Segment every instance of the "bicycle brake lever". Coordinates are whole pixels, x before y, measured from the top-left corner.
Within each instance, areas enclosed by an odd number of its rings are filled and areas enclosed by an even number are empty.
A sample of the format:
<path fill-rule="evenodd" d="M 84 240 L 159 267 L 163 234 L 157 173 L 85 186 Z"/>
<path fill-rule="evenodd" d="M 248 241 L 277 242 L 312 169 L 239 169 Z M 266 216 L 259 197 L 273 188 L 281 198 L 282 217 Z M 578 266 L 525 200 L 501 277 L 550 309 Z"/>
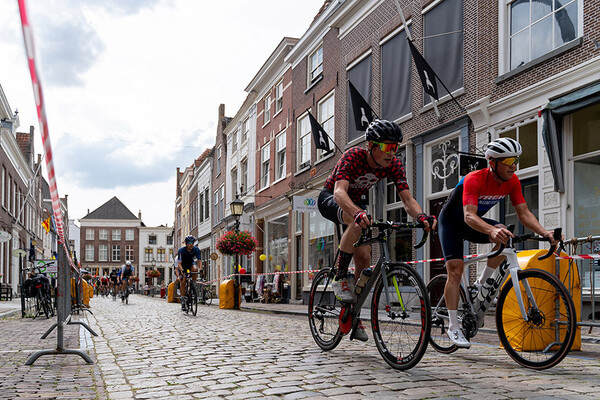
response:
<path fill-rule="evenodd" d="M 557 247 L 556 243 L 555 245 L 551 245 L 551 246 L 547 253 L 537 258 L 540 261 L 544 260 L 550 257 L 555 251 Z M 559 227 L 554 229 L 553 236 L 555 240 L 560 240 L 562 236 L 562 228 Z"/>

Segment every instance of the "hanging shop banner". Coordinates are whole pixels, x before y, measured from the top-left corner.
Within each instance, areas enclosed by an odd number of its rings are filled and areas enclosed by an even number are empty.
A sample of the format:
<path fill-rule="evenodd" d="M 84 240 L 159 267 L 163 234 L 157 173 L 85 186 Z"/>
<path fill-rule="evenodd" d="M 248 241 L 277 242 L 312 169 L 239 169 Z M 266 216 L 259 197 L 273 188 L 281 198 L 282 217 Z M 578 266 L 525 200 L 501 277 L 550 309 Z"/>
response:
<path fill-rule="evenodd" d="M 301 196 L 293 196 L 293 210 L 300 212 L 312 212 L 318 210 L 317 203 L 317 197 Z"/>
<path fill-rule="evenodd" d="M 37 260 L 39 261 L 35 261 L 36 268 L 37 267 L 38 267 L 41 273 L 56 273 L 58 272 L 58 268 L 56 260 Z"/>
<path fill-rule="evenodd" d="M 474 156 L 464 155 L 460 154 L 460 176 L 464 176 L 473 171 L 482 169 L 487 167 L 487 161 L 485 158 Z"/>

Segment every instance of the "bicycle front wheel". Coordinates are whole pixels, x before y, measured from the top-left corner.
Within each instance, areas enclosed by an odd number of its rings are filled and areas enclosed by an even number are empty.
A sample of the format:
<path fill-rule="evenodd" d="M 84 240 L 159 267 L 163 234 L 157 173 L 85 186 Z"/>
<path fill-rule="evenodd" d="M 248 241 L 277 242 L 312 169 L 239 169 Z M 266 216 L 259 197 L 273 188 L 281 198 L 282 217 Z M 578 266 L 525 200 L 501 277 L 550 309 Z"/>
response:
<path fill-rule="evenodd" d="M 528 321 L 524 320 L 520 310 L 515 289 L 512 280 L 508 279 L 501 291 L 498 300 L 496 314 L 496 321 L 499 338 L 504 348 L 512 359 L 521 365 L 530 368 L 539 370 L 552 367 L 562 361 L 570 349 L 575 337 L 576 327 L 576 314 L 574 305 L 566 288 L 555 276 L 545 271 L 536 269 L 529 269 L 518 272 L 519 290 L 522 296 Z M 533 298 L 529 298 L 526 290 L 527 284 L 531 290 Z"/>
<path fill-rule="evenodd" d="M 190 291 L 188 295 L 188 308 L 192 313 L 195 317 L 197 314 L 198 303 L 198 299 L 197 290 L 193 283 L 189 289 Z"/>
<path fill-rule="evenodd" d="M 212 290 L 210 289 L 206 289 L 206 287 L 203 291 L 203 301 L 205 305 L 210 306 L 212 303 L 213 296 L 212 295 Z"/>
<path fill-rule="evenodd" d="M 317 273 L 312 283 L 309 297 L 308 314 L 309 324 L 312 336 L 315 341 L 320 348 L 326 351 L 334 349 L 340 342 L 343 336 L 339 326 L 339 317 L 341 310 L 341 304 L 334 295 L 331 286 L 333 277 L 329 268 L 325 268 Z"/>
<path fill-rule="evenodd" d="M 430 335 L 431 324 L 429 299 L 425 285 L 420 275 L 410 266 L 406 264 L 398 264 L 387 275 L 387 295 L 382 274 L 375 285 L 371 310 L 371 324 L 376 346 L 387 364 L 398 370 L 404 370 L 414 367 L 420 360 L 426 351 Z"/>
<path fill-rule="evenodd" d="M 431 318 L 432 324 L 431 328 L 430 343 L 435 350 L 444 354 L 449 354 L 454 352 L 459 349 L 450 339 L 447 333 L 449 325 L 449 316 L 444 294 L 445 287 L 447 280 L 447 274 L 440 274 L 431 279 L 427 285 L 427 288 L 431 306 Z M 465 312 L 464 304 L 466 303 L 466 295 L 461 285 L 459 288 L 460 294 L 458 308 L 458 319 L 462 323 Z"/>

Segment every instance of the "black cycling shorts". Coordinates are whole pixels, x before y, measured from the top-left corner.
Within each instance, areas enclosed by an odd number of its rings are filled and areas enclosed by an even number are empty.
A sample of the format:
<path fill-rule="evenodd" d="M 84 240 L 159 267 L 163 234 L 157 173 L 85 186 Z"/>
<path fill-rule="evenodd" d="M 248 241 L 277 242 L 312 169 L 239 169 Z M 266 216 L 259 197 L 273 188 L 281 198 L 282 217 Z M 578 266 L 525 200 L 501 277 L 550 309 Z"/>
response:
<path fill-rule="evenodd" d="M 335 202 L 334 197 L 332 192 L 324 188 L 319 195 L 318 200 L 318 208 L 322 216 L 327 219 L 337 224 L 341 224 L 346 227 L 345 223 L 343 219 L 343 211 L 341 207 Z M 356 204 L 365 211 L 368 203 Z"/>
<path fill-rule="evenodd" d="M 439 214 L 437 229 L 444 257 L 446 261 L 454 259 L 463 259 L 463 240 L 475 243 L 490 243 L 489 236 L 470 227 L 462 220 L 458 220 L 447 215 L 443 211 Z M 499 225 L 500 223 L 492 219 L 480 217 L 487 223 L 493 226 Z"/>

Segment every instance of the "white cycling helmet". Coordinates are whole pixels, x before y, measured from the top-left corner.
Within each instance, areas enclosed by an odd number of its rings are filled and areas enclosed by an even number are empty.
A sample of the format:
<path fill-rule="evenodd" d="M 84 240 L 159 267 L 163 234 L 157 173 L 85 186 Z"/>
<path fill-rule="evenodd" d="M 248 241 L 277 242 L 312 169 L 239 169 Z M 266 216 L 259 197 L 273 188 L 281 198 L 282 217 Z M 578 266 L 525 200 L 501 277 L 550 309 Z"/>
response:
<path fill-rule="evenodd" d="M 126 261 L 126 266 L 131 266 L 131 264 L 132 266 L 131 261 Z"/>
<path fill-rule="evenodd" d="M 485 156 L 487 160 L 499 158 L 516 157 L 520 156 L 522 153 L 522 146 L 515 140 L 511 138 L 500 138 L 493 140 L 489 143 L 486 151 L 485 152 Z"/>

